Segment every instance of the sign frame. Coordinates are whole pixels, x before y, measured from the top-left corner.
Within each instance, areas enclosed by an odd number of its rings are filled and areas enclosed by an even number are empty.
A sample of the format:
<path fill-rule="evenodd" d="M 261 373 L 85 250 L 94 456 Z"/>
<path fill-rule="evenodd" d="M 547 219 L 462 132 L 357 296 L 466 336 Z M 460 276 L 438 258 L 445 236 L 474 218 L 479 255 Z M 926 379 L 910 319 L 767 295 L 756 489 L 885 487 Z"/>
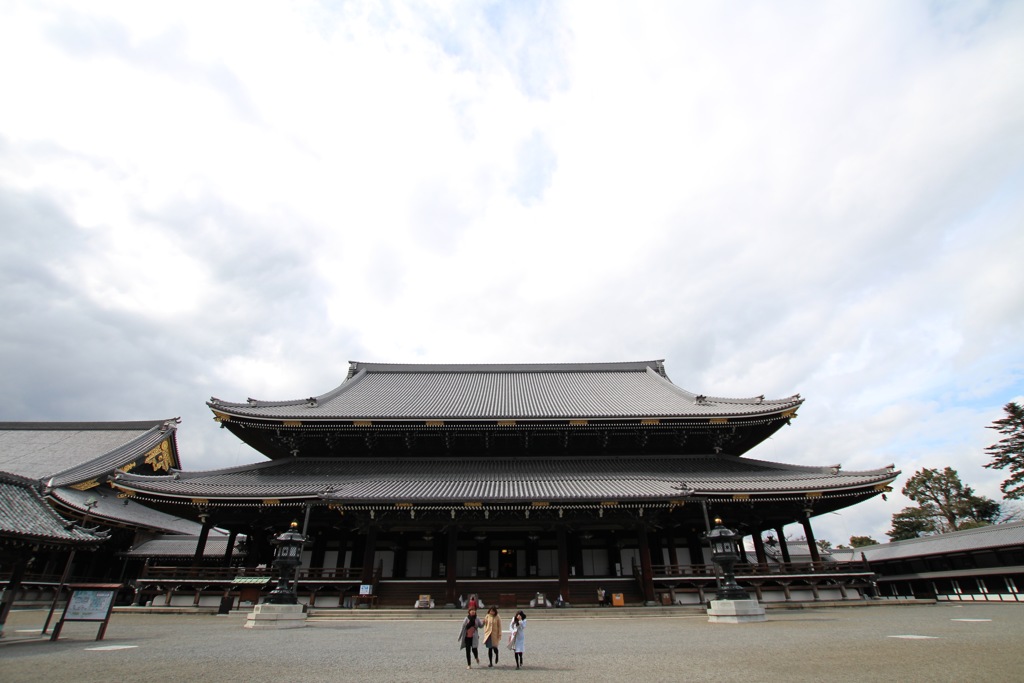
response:
<path fill-rule="evenodd" d="M 68 587 L 71 591 L 60 620 L 56 625 L 50 638 L 51 642 L 58 639 L 65 622 L 91 622 L 100 624 L 95 641 L 103 640 L 119 589 L 123 588 L 122 584 L 75 584 Z"/>

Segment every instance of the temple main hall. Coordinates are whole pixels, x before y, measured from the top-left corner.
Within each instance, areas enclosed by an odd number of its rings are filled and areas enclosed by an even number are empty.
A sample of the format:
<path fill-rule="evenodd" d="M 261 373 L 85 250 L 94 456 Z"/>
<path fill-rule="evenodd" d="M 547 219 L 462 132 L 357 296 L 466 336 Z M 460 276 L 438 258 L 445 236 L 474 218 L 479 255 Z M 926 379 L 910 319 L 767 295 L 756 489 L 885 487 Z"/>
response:
<path fill-rule="evenodd" d="M 516 604 L 537 593 L 570 602 L 593 602 L 597 588 L 620 592 L 637 602 L 702 602 L 715 579 L 702 537 L 716 517 L 753 542 L 739 578 L 766 600 L 833 593 L 843 597 L 864 594 L 870 572 L 829 571 L 816 551 L 812 519 L 842 509 L 887 491 L 899 473 L 892 465 L 869 471 L 846 471 L 840 463 L 810 466 L 770 462 L 749 456 L 760 443 L 793 423 L 804 400 L 800 396 L 727 398 L 694 393 L 672 383 L 662 360 L 634 362 L 575 364 L 391 364 L 351 362 L 346 379 L 332 391 L 295 400 L 209 400 L 208 405 L 222 427 L 268 458 L 263 463 L 209 471 L 117 472 L 110 483 L 124 496 L 246 539 L 246 564 L 252 568 L 272 563 L 274 537 L 297 520 L 308 539 L 298 580 L 302 599 L 318 606 L 345 605 L 358 585 L 371 585 L 380 604 L 409 605 L 425 593 L 448 605 L 471 593 Z M 808 564 L 798 569 L 788 551 L 783 526 L 802 524 Z M 177 578 L 141 577 L 139 594 L 160 592 Z"/>

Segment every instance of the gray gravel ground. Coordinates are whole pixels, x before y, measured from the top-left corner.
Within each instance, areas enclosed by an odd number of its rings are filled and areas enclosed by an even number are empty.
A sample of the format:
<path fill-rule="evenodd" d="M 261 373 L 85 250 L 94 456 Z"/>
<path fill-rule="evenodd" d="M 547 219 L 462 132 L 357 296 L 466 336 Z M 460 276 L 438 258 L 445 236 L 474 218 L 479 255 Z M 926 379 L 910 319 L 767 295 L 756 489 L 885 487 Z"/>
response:
<path fill-rule="evenodd" d="M 104 640 L 95 642 L 95 624 L 68 623 L 59 642 L 26 639 L 25 629 L 41 627 L 45 611 L 13 611 L 0 646 L 0 682 L 9 683 L 28 681 L 116 682 L 120 679 L 151 682 L 199 680 L 260 682 L 269 681 L 549 681 L 705 681 L 718 683 L 764 681 L 874 681 L 899 682 L 1024 681 L 1024 605 L 942 604 L 769 612 L 769 622 L 743 625 L 709 624 L 704 616 L 573 618 L 571 611 L 529 620 L 524 669 L 517 671 L 510 651 L 502 650 L 500 665 L 490 670 L 486 665 L 469 671 L 456 641 L 462 614 L 454 612 L 451 621 L 380 619 L 316 622 L 301 630 L 257 631 L 242 628 L 244 617 L 114 614 Z"/>

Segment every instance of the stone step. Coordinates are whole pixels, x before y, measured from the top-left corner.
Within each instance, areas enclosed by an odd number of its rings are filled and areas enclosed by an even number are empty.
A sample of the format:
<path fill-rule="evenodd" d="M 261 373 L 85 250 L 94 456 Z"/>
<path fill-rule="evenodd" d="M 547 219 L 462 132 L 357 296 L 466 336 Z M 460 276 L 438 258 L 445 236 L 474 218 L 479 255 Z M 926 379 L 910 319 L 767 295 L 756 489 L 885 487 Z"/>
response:
<path fill-rule="evenodd" d="M 529 619 L 602 618 L 656 617 L 696 615 L 707 614 L 704 606 L 693 606 L 614 607 L 566 608 L 523 608 Z M 323 609 L 311 608 L 309 612 L 308 621 L 415 619 L 442 620 L 459 620 L 466 614 L 465 610 L 445 608 L 425 609 L 364 608 L 348 609 Z M 499 612 L 503 619 L 510 619 L 516 610 L 510 609 L 503 609 Z"/>

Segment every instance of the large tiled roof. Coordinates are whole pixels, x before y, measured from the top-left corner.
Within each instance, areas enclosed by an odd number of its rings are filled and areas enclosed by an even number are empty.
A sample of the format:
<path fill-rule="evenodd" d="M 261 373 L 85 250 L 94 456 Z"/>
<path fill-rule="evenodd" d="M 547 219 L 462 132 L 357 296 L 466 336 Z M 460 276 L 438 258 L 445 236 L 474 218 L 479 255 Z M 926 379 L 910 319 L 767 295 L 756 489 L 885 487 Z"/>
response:
<path fill-rule="evenodd" d="M 180 534 L 199 534 L 202 527 L 200 523 L 171 515 L 148 507 L 128 498 L 118 498 L 117 491 L 106 486 L 99 486 L 83 491 L 67 487 L 51 490 L 48 495 L 59 505 L 81 514 L 88 512 L 91 518 L 103 523 Z M 86 503 L 96 501 L 91 507 Z"/>
<path fill-rule="evenodd" d="M 167 477 L 119 474 L 115 484 L 126 489 L 166 497 L 215 499 L 222 498 L 287 499 L 322 495 L 349 501 L 392 502 L 547 500 L 553 501 L 598 500 L 664 500 L 679 496 L 683 485 L 700 494 L 779 494 L 809 491 L 847 491 L 890 482 L 897 474 L 890 469 L 865 472 L 846 472 L 827 467 L 802 467 L 721 455 L 660 457 L 502 458 L 473 459 L 443 458 L 288 459 L 207 472 L 179 472 Z"/>
<path fill-rule="evenodd" d="M 44 501 L 36 487 L 37 483 L 27 478 L 0 472 L 0 541 L 34 543 L 55 546 L 86 546 L 97 545 L 105 539 L 72 525 L 69 521 L 61 517 Z"/>
<path fill-rule="evenodd" d="M 412 365 L 351 362 L 349 375 L 339 387 L 319 396 L 287 401 L 265 401 L 250 399 L 245 403 L 234 403 L 212 398 L 208 404 L 216 413 L 261 419 L 336 420 L 354 419 L 367 420 L 461 419 L 470 420 L 508 419 L 531 420 L 582 418 L 588 419 L 754 417 L 795 409 L 803 402 L 799 395 L 772 401 L 761 396 L 746 398 L 725 398 L 704 396 L 679 388 L 667 378 L 662 360 L 624 363 L 505 365 Z"/>
<path fill-rule="evenodd" d="M 194 557 L 199 537 L 195 535 L 166 535 L 143 542 L 120 555 L 135 558 L 185 558 Z M 228 537 L 210 535 L 205 543 L 203 556 L 207 558 L 223 558 L 227 550 Z M 245 536 L 239 536 L 236 540 L 244 540 Z"/>
<path fill-rule="evenodd" d="M 39 480 L 55 487 L 85 481 L 109 472 L 130 462 L 153 448 L 165 439 L 173 438 L 176 420 L 124 422 L 0 422 L 0 470 Z"/>
<path fill-rule="evenodd" d="M 1024 546 L 1024 522 L 1011 522 L 972 529 L 856 548 L 852 549 L 853 559 L 860 559 L 861 552 L 869 562 L 893 560 L 933 555 L 943 555 L 1009 546 Z"/>

